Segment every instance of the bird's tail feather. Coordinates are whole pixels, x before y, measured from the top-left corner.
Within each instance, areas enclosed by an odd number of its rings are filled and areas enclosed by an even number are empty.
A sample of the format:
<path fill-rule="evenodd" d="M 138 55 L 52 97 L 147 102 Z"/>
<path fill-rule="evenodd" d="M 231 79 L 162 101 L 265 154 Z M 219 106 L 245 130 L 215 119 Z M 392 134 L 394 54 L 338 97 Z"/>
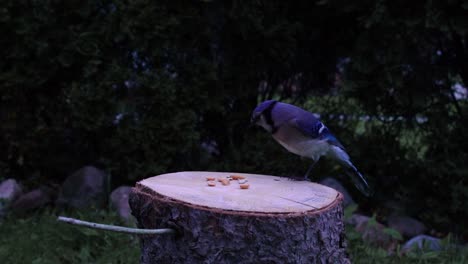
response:
<path fill-rule="evenodd" d="M 356 168 L 353 164 L 349 163 L 348 165 L 350 165 L 346 170 L 346 174 L 349 176 L 356 187 L 362 193 L 367 197 L 372 196 L 373 193 L 367 182 L 365 178 Z"/>
<path fill-rule="evenodd" d="M 372 191 L 363 175 L 361 174 L 351 162 L 349 156 L 344 150 L 344 148 L 337 146 L 333 146 L 332 148 L 333 152 L 333 156 L 345 169 L 346 174 L 351 178 L 354 184 L 364 195 L 368 197 L 372 195 Z"/>

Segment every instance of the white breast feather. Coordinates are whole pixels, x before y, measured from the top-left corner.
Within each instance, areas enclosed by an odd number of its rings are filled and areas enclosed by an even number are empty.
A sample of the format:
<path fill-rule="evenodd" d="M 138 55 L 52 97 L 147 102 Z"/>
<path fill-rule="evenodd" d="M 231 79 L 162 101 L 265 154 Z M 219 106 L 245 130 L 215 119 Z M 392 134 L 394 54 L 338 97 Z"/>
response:
<path fill-rule="evenodd" d="M 330 149 L 330 145 L 326 141 L 314 139 L 312 140 L 306 140 L 288 144 L 279 140 L 276 140 L 289 151 L 295 154 L 315 160 L 319 159 L 322 155 L 327 155 Z"/>

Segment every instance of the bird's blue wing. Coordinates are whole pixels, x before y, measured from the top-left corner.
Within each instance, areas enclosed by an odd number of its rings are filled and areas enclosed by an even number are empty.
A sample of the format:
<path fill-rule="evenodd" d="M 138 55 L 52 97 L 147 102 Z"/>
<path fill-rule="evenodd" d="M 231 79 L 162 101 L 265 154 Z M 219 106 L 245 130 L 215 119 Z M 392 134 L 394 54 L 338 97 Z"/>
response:
<path fill-rule="evenodd" d="M 313 139 L 321 139 L 325 140 L 330 144 L 338 147 L 344 150 L 344 147 L 321 121 L 311 114 L 304 118 L 296 118 L 292 119 L 289 123 L 298 129 L 304 135 Z"/>
<path fill-rule="evenodd" d="M 297 128 L 301 133 L 310 138 L 315 139 L 319 138 L 321 133 L 319 132 L 323 132 L 324 128 L 323 129 L 324 125 L 318 119 L 312 116 L 311 116 L 307 118 L 295 118 L 290 121 L 290 124 Z"/>

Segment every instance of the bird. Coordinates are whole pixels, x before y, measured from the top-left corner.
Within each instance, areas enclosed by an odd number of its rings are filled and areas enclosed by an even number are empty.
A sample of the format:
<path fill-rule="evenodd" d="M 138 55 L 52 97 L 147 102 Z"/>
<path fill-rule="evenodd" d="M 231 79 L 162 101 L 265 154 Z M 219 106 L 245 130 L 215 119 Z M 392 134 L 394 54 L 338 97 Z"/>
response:
<path fill-rule="evenodd" d="M 357 189 L 366 196 L 370 196 L 372 193 L 367 181 L 364 177 L 353 164 L 343 145 L 338 140 L 322 122 L 312 113 L 294 105 L 273 100 L 268 100 L 259 104 L 252 112 L 250 123 L 264 128 L 282 146 L 290 152 L 303 157 L 309 158 L 313 160 L 304 177 L 306 181 L 312 169 L 323 156 L 336 161 L 345 169 L 346 174 L 350 176 Z"/>

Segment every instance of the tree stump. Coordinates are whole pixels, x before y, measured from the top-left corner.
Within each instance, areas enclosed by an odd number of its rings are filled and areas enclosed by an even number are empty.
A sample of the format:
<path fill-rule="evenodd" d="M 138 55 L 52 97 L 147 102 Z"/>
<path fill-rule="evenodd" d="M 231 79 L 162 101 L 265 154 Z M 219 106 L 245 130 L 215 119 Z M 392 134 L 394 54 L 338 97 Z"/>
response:
<path fill-rule="evenodd" d="M 302 181 L 292 181 L 286 178 L 274 176 L 234 173 L 210 172 L 181 172 L 161 175 L 140 181 L 132 191 L 129 202 L 140 228 L 150 229 L 157 228 L 174 228 L 178 235 L 141 236 L 141 263 L 291 263 L 349 263 L 346 252 L 345 231 L 343 220 L 343 196 L 333 189 L 314 183 Z M 217 181 L 214 187 L 208 186 L 206 177 L 225 178 L 231 175 L 240 175 L 246 177 L 249 189 L 241 189 L 237 180 L 232 180 L 226 187 Z"/>

